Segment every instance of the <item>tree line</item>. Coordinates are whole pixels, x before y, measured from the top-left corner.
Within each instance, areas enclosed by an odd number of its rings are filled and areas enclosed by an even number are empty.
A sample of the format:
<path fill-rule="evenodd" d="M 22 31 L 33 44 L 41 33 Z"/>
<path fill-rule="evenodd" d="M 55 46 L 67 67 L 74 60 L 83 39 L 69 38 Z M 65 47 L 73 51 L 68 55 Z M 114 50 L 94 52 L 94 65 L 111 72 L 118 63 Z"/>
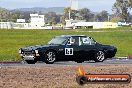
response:
<path fill-rule="evenodd" d="M 0 20 L 1 22 L 12 21 L 10 22 L 15 22 L 18 17 L 19 19 L 20 14 L 15 13 L 8 10 L 4 8 L 0 8 Z"/>
<path fill-rule="evenodd" d="M 6 21 L 4 22 L 8 21 L 17 22 L 15 21 L 19 18 L 20 19 L 26 19 L 26 22 L 30 22 L 30 14 L 33 13 L 44 14 L 45 16 L 45 20 L 47 24 L 54 25 L 58 23 L 62 23 L 65 24 L 65 20 L 68 19 L 69 19 L 69 9 L 71 12 L 71 19 L 78 20 L 94 21 L 99 21 L 103 22 L 104 21 L 108 21 L 108 15 L 109 15 L 107 11 L 105 11 L 105 10 L 99 13 L 94 13 L 87 8 L 84 8 L 78 11 L 74 10 L 72 10 L 68 7 L 64 9 L 64 13 L 62 14 L 56 14 L 55 12 L 51 12 L 45 13 L 35 11 L 33 12 L 29 11 L 23 12 L 25 11 L 10 11 L 6 9 L 2 8 L 0 8 L 0 21 L 3 21 L 1 22 Z"/>

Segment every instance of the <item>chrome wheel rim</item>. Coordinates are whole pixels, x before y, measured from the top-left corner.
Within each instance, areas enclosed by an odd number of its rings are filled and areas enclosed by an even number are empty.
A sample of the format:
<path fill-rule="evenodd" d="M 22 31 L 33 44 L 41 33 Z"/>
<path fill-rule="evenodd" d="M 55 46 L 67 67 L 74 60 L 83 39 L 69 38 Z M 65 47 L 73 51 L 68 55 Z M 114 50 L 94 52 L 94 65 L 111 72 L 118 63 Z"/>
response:
<path fill-rule="evenodd" d="M 104 58 L 104 53 L 101 51 L 100 50 L 97 54 L 97 58 L 99 61 L 103 61 L 105 57 Z"/>
<path fill-rule="evenodd" d="M 50 62 L 54 62 L 56 58 L 55 57 L 55 53 L 53 52 L 48 52 L 47 55 L 47 60 Z"/>

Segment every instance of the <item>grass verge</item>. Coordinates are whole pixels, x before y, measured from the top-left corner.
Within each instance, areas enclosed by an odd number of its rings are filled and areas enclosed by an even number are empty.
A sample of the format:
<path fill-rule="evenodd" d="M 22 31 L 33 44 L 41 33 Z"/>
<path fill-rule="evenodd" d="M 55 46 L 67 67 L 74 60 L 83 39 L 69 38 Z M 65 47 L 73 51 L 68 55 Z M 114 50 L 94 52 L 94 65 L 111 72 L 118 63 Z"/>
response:
<path fill-rule="evenodd" d="M 98 42 L 104 44 L 112 45 L 117 47 L 118 48 L 118 52 L 117 52 L 116 56 L 128 56 L 132 55 L 132 32 L 119 31 L 107 32 L 82 32 L 62 30 L 7 30 L 1 29 L 0 32 L 0 61 L 16 61 L 20 60 L 20 55 L 19 57 L 18 50 L 19 48 L 34 45 L 41 45 L 48 44 L 46 43 L 54 37 L 54 36 L 61 35 L 75 34 L 91 36 L 92 37 Z"/>

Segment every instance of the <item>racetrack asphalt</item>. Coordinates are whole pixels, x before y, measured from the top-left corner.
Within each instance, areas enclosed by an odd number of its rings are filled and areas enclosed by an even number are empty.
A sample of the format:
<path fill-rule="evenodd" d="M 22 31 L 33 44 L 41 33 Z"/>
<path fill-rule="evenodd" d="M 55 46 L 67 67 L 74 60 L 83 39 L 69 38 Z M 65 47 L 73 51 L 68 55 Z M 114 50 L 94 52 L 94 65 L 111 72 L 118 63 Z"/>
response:
<path fill-rule="evenodd" d="M 87 65 L 93 65 L 97 66 L 100 65 L 98 66 L 112 65 L 132 65 L 132 59 L 109 59 L 107 60 L 103 61 L 105 62 L 96 62 L 96 63 L 93 61 L 86 61 L 82 63 L 77 63 L 73 61 L 68 61 L 60 62 L 56 62 L 53 64 L 47 64 L 43 62 L 38 62 L 35 64 L 31 64 L 33 65 L 21 62 L 0 62 L 0 67 L 10 67 L 14 66 L 12 67 L 16 66 L 21 67 L 26 67 L 24 66 L 28 67 L 29 65 L 29 67 L 36 66 L 60 66 L 65 65 L 72 66 Z"/>

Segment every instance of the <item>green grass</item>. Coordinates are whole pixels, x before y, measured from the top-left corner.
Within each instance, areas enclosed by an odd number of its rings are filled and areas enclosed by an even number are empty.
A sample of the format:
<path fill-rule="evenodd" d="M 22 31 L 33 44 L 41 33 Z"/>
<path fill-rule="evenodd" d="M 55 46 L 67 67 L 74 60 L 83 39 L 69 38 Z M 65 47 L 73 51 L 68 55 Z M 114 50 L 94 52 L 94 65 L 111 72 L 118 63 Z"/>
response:
<path fill-rule="evenodd" d="M 20 60 L 20 55 L 19 57 L 18 50 L 19 48 L 34 45 L 41 45 L 45 44 L 55 36 L 59 35 L 76 34 L 87 35 L 92 37 L 98 42 L 104 44 L 112 45 L 117 47 L 118 48 L 118 52 L 117 52 L 116 56 L 127 56 L 132 55 L 132 32 L 124 32 L 120 31 L 108 32 L 80 32 L 72 31 L 54 30 L 6 30 L 2 29 L 4 30 L 0 30 L 0 61 L 13 61 Z"/>

